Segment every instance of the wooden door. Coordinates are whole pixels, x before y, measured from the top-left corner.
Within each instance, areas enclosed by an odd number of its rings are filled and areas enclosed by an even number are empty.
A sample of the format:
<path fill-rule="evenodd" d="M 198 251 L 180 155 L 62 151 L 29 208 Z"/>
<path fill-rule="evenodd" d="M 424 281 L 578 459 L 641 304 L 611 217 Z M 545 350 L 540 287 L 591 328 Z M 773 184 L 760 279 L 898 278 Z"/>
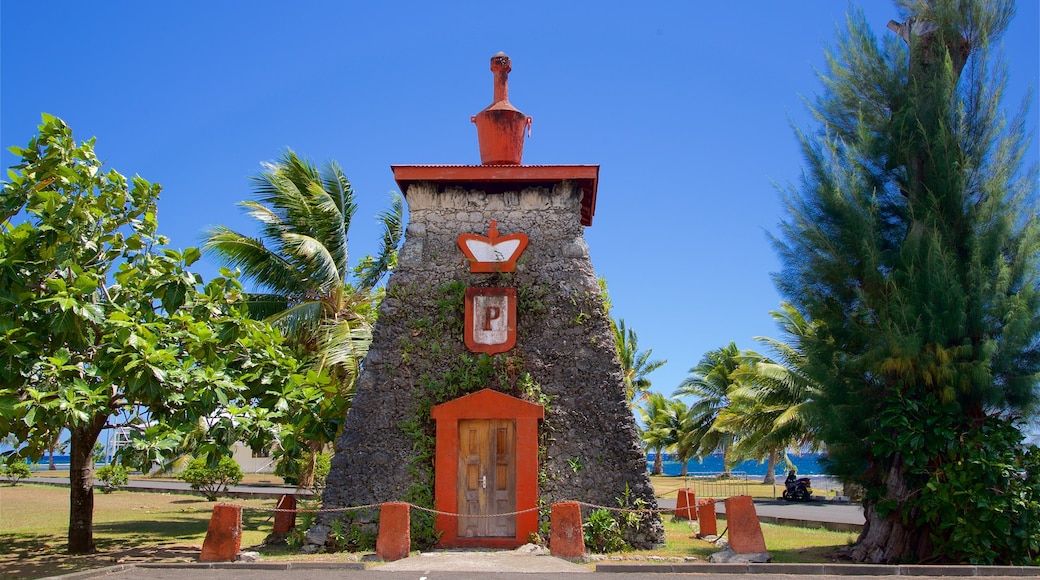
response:
<path fill-rule="evenodd" d="M 515 512 L 516 501 L 515 419 L 466 419 L 459 421 L 459 453 L 458 496 L 459 518 L 458 537 L 513 537 L 516 532 L 516 516 L 480 517 Z"/>

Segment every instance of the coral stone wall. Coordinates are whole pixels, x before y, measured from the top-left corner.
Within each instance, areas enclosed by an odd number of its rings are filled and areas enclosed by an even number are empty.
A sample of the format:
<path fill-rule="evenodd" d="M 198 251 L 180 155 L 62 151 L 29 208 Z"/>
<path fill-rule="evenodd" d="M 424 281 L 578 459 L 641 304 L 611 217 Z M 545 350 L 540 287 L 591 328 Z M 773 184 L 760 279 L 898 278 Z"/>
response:
<path fill-rule="evenodd" d="M 325 509 L 402 500 L 432 507 L 434 424 L 429 415 L 430 407 L 486 387 L 546 405 L 546 419 L 540 427 L 539 494 L 546 504 L 571 499 L 615 508 L 627 485 L 632 498 L 642 498 L 648 507 L 656 507 L 634 421 L 626 400 L 612 333 L 580 222 L 581 188 L 566 180 L 551 188 L 529 187 L 516 192 L 494 193 L 456 188 L 441 189 L 429 184 L 411 185 L 405 193 L 410 217 L 398 265 L 390 277 L 369 353 L 364 361 L 354 403 L 337 446 L 323 501 Z M 468 286 L 515 287 L 518 295 L 517 346 L 511 351 L 490 357 L 469 352 L 463 342 L 464 289 Z M 456 241 L 460 233 L 485 233 L 494 219 L 502 236 L 522 231 L 531 241 L 512 274 L 473 274 Z M 663 529 L 659 517 L 649 517 L 628 539 L 638 547 L 663 542 Z M 335 515 L 323 514 L 309 536 L 312 542 L 322 542 Z M 365 523 L 373 514 L 354 514 L 346 518 Z"/>

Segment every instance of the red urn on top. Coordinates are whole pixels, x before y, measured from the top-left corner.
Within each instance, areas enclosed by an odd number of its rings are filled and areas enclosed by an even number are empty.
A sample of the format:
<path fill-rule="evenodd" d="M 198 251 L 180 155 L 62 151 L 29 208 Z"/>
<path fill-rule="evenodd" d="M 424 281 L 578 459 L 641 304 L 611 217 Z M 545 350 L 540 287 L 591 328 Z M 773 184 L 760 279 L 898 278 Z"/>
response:
<path fill-rule="evenodd" d="M 529 137 L 532 118 L 517 110 L 508 100 L 508 74 L 511 70 L 511 61 L 509 57 L 500 51 L 491 58 L 491 69 L 494 74 L 494 102 L 478 114 L 471 117 L 471 121 L 476 124 L 482 165 L 521 165 L 525 130 Z"/>

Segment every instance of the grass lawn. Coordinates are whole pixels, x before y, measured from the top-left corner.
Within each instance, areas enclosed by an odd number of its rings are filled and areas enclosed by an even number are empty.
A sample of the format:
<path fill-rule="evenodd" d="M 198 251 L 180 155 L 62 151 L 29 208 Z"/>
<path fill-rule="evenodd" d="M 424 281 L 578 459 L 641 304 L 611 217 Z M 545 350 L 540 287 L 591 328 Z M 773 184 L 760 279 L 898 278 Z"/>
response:
<path fill-rule="evenodd" d="M 95 493 L 94 536 L 98 549 L 97 554 L 72 556 L 65 553 L 69 504 L 68 488 L 22 484 L 0 487 L 0 578 L 36 578 L 107 566 L 116 563 L 140 561 L 195 561 L 200 552 L 214 503 L 197 496 L 119 491 L 109 494 Z M 825 562 L 836 549 L 847 545 L 855 535 L 821 530 L 809 530 L 764 524 L 763 529 L 767 546 L 777 562 Z M 285 548 L 269 550 L 259 547 L 271 530 L 273 519 L 271 512 L 243 509 L 243 550 L 259 550 L 266 559 L 314 561 L 344 561 L 357 556 L 346 554 L 325 554 L 306 556 L 286 553 Z M 692 556 L 704 561 L 717 548 L 710 543 L 692 537 L 693 531 L 687 522 L 672 522 L 665 517 L 668 546 L 659 550 L 621 553 L 614 556 L 641 559 L 651 556 L 671 558 Z M 249 507 L 274 507 L 274 500 L 233 500 L 237 504 Z M 720 531 L 725 527 L 725 520 L 719 520 Z"/>

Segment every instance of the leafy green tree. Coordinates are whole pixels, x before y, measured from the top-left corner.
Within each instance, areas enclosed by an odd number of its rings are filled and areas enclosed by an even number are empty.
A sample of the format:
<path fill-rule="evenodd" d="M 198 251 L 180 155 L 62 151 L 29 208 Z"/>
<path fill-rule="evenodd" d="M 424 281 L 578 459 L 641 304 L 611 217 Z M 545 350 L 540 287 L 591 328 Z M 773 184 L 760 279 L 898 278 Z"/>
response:
<path fill-rule="evenodd" d="M 12 486 L 16 485 L 21 479 L 25 479 L 32 476 L 31 470 L 27 464 L 17 458 L 9 457 L 6 463 L 0 465 L 0 473 Z"/>
<path fill-rule="evenodd" d="M 68 126 L 56 117 L 44 115 L 38 133 L 25 148 L 10 148 L 20 158 L 0 196 L 0 328 L 5 344 L 0 354 L 0 432 L 13 434 L 21 444 L 18 453 L 36 460 L 64 428 L 70 433 L 70 516 L 68 549 L 72 553 L 93 552 L 93 451 L 99 435 L 112 417 L 130 409 L 145 409 L 150 422 L 163 433 L 174 433 L 206 416 L 224 424 L 223 438 L 209 438 L 197 451 L 216 460 L 236 438 L 236 416 L 246 417 L 252 395 L 268 383 L 293 383 L 297 362 L 282 349 L 278 330 L 246 317 L 241 289 L 234 279 L 218 278 L 202 287 L 200 278 L 187 269 L 201 254 L 194 248 L 182 252 L 163 248 L 166 240 L 157 233 L 156 204 L 160 188 L 137 176 L 129 180 L 114 170 L 106 170 L 94 152 L 94 139 L 77 144 Z"/>
<path fill-rule="evenodd" d="M 756 337 L 757 341 L 767 346 L 774 353 L 772 358 L 750 350 L 743 351 L 740 362 L 733 375 L 737 387 L 729 392 L 730 405 L 719 413 L 716 426 L 721 430 L 740 435 L 732 450 L 736 462 L 752 459 L 768 461 L 765 483 L 775 483 L 775 466 L 782 456 L 789 468 L 791 464 L 787 452 L 793 448 L 819 450 L 815 416 L 811 413 L 818 387 L 805 372 L 806 362 L 800 347 L 805 337 L 813 332 L 813 326 L 788 303 L 783 303 L 780 309 L 770 313 L 784 333 L 786 341 L 765 337 Z"/>
<path fill-rule="evenodd" d="M 652 349 L 638 350 L 638 338 L 634 330 L 626 327 L 624 319 L 618 319 L 613 325 L 618 354 L 623 369 L 627 400 L 634 406 L 638 401 L 643 400 L 652 384 L 647 375 L 665 365 L 667 360 L 651 360 Z"/>
<path fill-rule="evenodd" d="M 256 200 L 240 202 L 245 211 L 260 224 L 260 235 L 254 238 L 219 225 L 209 231 L 203 247 L 227 267 L 240 269 L 244 279 L 252 283 L 259 292 L 250 296 L 249 305 L 254 316 L 265 319 L 286 333 L 309 367 L 319 372 L 328 371 L 333 380 L 321 386 L 322 396 L 318 398 L 289 389 L 267 393 L 275 408 L 296 410 L 296 419 L 283 422 L 279 448 L 287 461 L 312 458 L 298 482 L 304 486 L 312 485 L 313 459 L 333 440 L 350 406 L 360 363 L 367 351 L 381 291 L 376 286 L 396 264 L 397 250 L 402 234 L 402 199 L 395 194 L 390 208 L 379 216 L 383 229 L 381 249 L 375 257 L 367 256 L 351 269 L 348 258 L 348 234 L 356 209 L 355 194 L 341 167 L 332 160 L 319 168 L 288 149 L 277 163 L 265 163 L 263 172 L 252 179 Z"/>
<path fill-rule="evenodd" d="M 193 490 L 201 491 L 209 501 L 216 501 L 220 495 L 225 494 L 229 488 L 238 484 L 243 479 L 243 473 L 238 463 L 231 456 L 225 456 L 220 458 L 216 465 L 212 466 L 203 458 L 197 458 L 191 461 L 178 477 L 190 485 Z"/>
<path fill-rule="evenodd" d="M 693 401 L 689 408 L 690 417 L 684 428 L 679 446 L 689 451 L 691 457 L 705 457 L 719 450 L 723 452 L 724 468 L 728 472 L 734 464 L 731 455 L 731 448 L 737 438 L 736 434 L 717 428 L 717 419 L 722 411 L 730 405 L 730 391 L 736 386 L 733 374 L 740 363 L 741 353 L 734 342 L 706 353 L 674 392 L 673 397 L 692 397 Z"/>
<path fill-rule="evenodd" d="M 126 485 L 129 481 L 129 474 L 127 470 L 124 466 L 116 464 L 110 464 L 98 468 L 95 473 L 96 479 L 100 486 L 103 493 L 110 493 L 121 487 Z"/>
<path fill-rule="evenodd" d="M 1012 0 L 901 1 L 905 21 L 888 25 L 895 32 L 879 43 L 860 13 L 854 14 L 823 75 L 825 91 L 811 107 L 819 125 L 817 133 L 799 133 L 807 165 L 802 183 L 784 196 L 788 215 L 776 244 L 784 267 L 776 279 L 780 290 L 816 329 L 802 344 L 808 370 L 820 387 L 818 401 L 831 472 L 863 485 L 866 523 L 852 554 L 855 559 L 874 562 L 923 561 L 1038 563 L 1040 516 L 1036 470 L 1024 467 L 1034 455 L 1012 432 L 1015 419 L 1036 403 L 1040 350 L 1040 300 L 1038 272 L 1040 237 L 1035 206 L 1036 172 L 1021 170 L 1027 142 L 1021 116 L 1008 121 L 1000 107 L 1006 72 L 990 51 L 1015 13 Z M 977 435 L 985 429 L 999 434 L 1007 453 L 997 462 Z M 1002 549 L 958 541 L 966 528 L 983 543 L 1003 542 Z M 977 483 L 964 480 L 964 472 L 971 472 Z"/>

